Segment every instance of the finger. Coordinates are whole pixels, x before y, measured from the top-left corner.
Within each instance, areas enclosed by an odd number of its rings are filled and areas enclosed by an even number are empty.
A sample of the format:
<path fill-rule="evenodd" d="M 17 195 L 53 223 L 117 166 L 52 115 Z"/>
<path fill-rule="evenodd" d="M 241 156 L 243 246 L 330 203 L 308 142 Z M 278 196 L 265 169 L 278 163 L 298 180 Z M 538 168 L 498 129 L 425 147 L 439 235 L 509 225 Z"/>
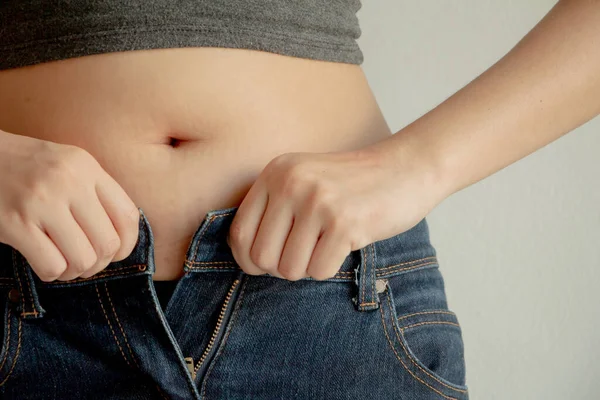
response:
<path fill-rule="evenodd" d="M 322 280 L 331 278 L 338 272 L 345 260 L 351 251 L 351 246 L 344 241 L 342 236 L 338 234 L 333 230 L 329 229 L 324 232 L 318 241 L 313 251 L 311 259 L 307 268 L 307 274 L 311 277 L 317 280 Z"/>
<path fill-rule="evenodd" d="M 250 257 L 254 264 L 264 271 L 274 276 L 283 277 L 278 271 L 281 256 L 289 234 L 293 224 L 293 213 L 290 206 L 286 202 L 269 197 L 267 203 L 265 212 L 261 220 L 255 240 L 250 251 Z"/>
<path fill-rule="evenodd" d="M 294 224 L 285 244 L 285 248 L 281 257 L 278 270 L 283 277 L 289 280 L 297 280 L 308 276 L 307 271 L 311 256 L 319 238 L 321 227 L 316 218 L 312 218 L 309 214 L 302 216 L 297 216 L 294 220 Z"/>
<path fill-rule="evenodd" d="M 71 205 L 71 211 L 76 221 L 83 230 L 91 243 L 97 256 L 97 262 L 79 277 L 83 278 L 87 278 L 92 276 L 104 269 L 111 261 L 115 254 L 121 246 L 119 237 L 110 219 L 95 194 L 89 198 L 82 198 Z"/>
<path fill-rule="evenodd" d="M 252 186 L 246 195 L 238 208 L 230 226 L 229 235 L 229 241 L 233 256 L 244 272 L 253 275 L 261 275 L 266 273 L 253 263 L 250 257 L 250 252 L 268 201 L 268 194 L 261 186 L 258 179 Z"/>
<path fill-rule="evenodd" d="M 61 280 L 70 280 L 74 279 L 86 271 L 97 262 L 97 258 L 94 249 L 83 230 L 76 222 L 74 217 L 68 207 L 64 206 L 56 209 L 48 216 L 43 226 L 50 238 L 62 253 L 67 262 L 67 269 L 56 279 Z"/>
<path fill-rule="evenodd" d="M 98 199 L 112 223 L 120 239 L 120 248 L 115 254 L 111 261 L 119 261 L 128 257 L 134 249 L 138 239 L 139 233 L 139 223 L 140 215 L 139 210 L 121 186 L 111 177 L 107 174 L 105 179 L 104 179 L 96 185 L 96 192 Z"/>
<path fill-rule="evenodd" d="M 41 280 L 47 282 L 52 281 L 59 277 L 67 268 L 67 262 L 61 252 L 50 238 L 39 225 L 30 225 L 21 230 L 17 229 L 15 240 L 11 240 L 8 244 L 18 250 L 29 263 L 32 269 Z"/>

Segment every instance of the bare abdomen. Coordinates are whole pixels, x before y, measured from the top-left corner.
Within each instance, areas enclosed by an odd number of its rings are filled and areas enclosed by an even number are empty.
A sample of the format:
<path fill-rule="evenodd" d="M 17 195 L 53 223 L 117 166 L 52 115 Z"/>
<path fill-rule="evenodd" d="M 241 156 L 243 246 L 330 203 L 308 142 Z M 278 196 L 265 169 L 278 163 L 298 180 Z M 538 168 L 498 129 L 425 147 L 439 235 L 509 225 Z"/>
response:
<path fill-rule="evenodd" d="M 188 48 L 127 52 L 90 56 L 0 72 L 0 130 L 56 142 L 80 146 L 93 154 L 107 172 L 113 176 L 148 217 L 155 237 L 156 279 L 174 279 L 182 274 L 185 252 L 193 234 L 209 210 L 239 205 L 249 188 L 267 163 L 279 154 L 297 151 L 339 151 L 356 149 L 385 138 L 391 134 L 359 66 L 302 59 L 249 50 L 210 48 Z"/>

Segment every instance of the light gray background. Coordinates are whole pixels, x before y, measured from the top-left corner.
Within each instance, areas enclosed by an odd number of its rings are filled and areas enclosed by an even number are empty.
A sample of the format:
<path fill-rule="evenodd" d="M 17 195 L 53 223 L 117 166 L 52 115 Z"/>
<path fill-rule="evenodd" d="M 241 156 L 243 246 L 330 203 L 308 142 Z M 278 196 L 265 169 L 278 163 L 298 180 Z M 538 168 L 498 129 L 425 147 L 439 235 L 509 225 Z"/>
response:
<path fill-rule="evenodd" d="M 457 313 L 463 329 L 467 367 L 467 379 L 472 399 L 591 399 L 600 399 L 600 305 L 597 297 L 600 281 L 600 117 L 590 122 L 527 157 L 487 178 L 449 197 L 428 215 L 432 241 L 438 252 L 450 308 Z M 365 54 L 364 69 L 390 127 L 395 132 L 434 107 L 497 61 L 545 15 L 556 2 L 547 0 L 510 1 L 506 0 L 364 0 L 359 15 L 363 34 L 359 42 Z"/>

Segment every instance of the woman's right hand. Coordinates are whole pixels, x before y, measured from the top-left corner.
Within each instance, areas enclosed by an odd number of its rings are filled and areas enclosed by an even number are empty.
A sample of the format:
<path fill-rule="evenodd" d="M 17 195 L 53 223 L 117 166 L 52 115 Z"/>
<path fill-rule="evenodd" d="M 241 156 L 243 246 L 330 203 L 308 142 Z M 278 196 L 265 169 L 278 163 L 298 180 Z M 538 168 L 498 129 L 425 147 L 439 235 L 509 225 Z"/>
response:
<path fill-rule="evenodd" d="M 139 210 L 123 189 L 100 165 L 92 155 L 80 147 L 56 143 L 0 131 L 0 241 L 17 249 L 27 260 L 42 281 L 65 280 L 90 277 L 104 269 L 110 262 L 125 259 L 132 251 L 138 239 Z"/>

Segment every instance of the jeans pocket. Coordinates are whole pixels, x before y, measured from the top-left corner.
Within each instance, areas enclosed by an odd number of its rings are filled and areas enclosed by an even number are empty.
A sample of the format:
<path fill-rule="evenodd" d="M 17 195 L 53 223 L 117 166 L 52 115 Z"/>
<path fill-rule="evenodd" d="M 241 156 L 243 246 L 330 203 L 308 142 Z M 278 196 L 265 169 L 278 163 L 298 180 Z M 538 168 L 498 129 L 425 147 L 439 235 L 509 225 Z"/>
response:
<path fill-rule="evenodd" d="M 465 381 L 464 347 L 461 328 L 455 313 L 448 309 L 442 277 L 437 267 L 394 276 L 383 280 L 379 293 L 381 304 L 383 330 L 390 348 L 402 368 L 417 381 L 442 397 L 448 399 L 468 399 L 468 390 Z"/>

